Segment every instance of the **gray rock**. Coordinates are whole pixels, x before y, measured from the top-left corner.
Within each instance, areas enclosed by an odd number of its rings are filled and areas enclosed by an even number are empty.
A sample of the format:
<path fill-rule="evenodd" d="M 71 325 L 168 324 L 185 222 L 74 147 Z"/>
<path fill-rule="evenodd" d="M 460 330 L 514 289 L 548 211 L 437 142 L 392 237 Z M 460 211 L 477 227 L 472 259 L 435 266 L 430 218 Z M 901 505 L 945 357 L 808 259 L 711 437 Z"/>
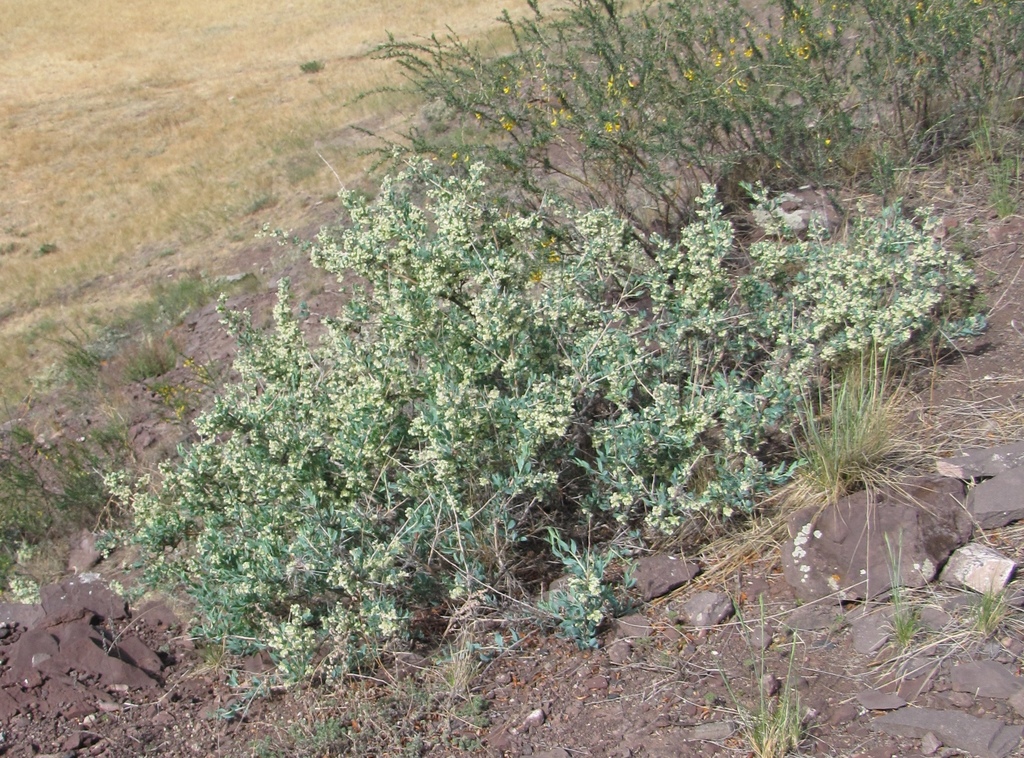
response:
<path fill-rule="evenodd" d="M 537 708 L 530 712 L 523 721 L 524 728 L 536 728 L 541 726 L 545 723 L 546 715 L 542 708 Z"/>
<path fill-rule="evenodd" d="M 1008 699 L 1008 703 L 1016 712 L 1019 716 L 1024 717 L 1024 690 L 1019 690 Z"/>
<path fill-rule="evenodd" d="M 928 756 L 933 755 L 944 745 L 933 733 L 929 732 L 921 738 L 921 751 L 923 755 Z"/>
<path fill-rule="evenodd" d="M 699 593 L 685 602 L 681 609 L 688 623 L 699 628 L 710 628 L 724 621 L 733 615 L 735 608 L 730 597 L 724 593 L 709 591 Z"/>
<path fill-rule="evenodd" d="M 646 638 L 652 636 L 654 632 L 653 626 L 648 618 L 640 614 L 634 614 L 614 620 L 613 631 L 614 639 Z"/>
<path fill-rule="evenodd" d="M 1024 488 L 1024 468 L 1016 468 L 980 483 L 971 489 L 967 499 L 967 508 L 981 528 L 987 529 L 1000 527 L 1024 518 L 1024 499 L 1020 496 Z"/>
<path fill-rule="evenodd" d="M 874 597 L 890 590 L 895 577 L 903 587 L 921 587 L 932 580 L 951 552 L 967 541 L 973 527 L 961 504 L 963 487 L 957 480 L 934 476 L 907 478 L 870 495 L 865 492 L 855 493 L 824 509 L 808 508 L 795 513 L 789 521 L 790 539 L 783 545 L 782 560 L 785 577 L 801 599 L 809 601 L 835 595 L 840 600 L 854 600 Z"/>
<path fill-rule="evenodd" d="M 657 555 L 640 559 L 636 562 L 633 574 L 635 584 L 645 602 L 665 595 L 690 581 L 699 574 L 700 568 L 698 564 L 669 555 Z"/>
<path fill-rule="evenodd" d="M 977 697 L 987 697 L 1004 699 L 1009 698 L 1024 689 L 1024 678 L 1016 676 L 1005 666 L 995 661 L 976 661 L 955 665 L 950 672 L 952 688 L 956 691 L 969 693 Z"/>
<path fill-rule="evenodd" d="M 1012 752 L 1019 743 L 1024 726 L 1008 726 L 1000 720 L 979 718 L 956 711 L 908 707 L 876 717 L 871 723 L 871 728 L 891 735 L 921 738 L 930 733 L 947 745 L 983 758 L 1004 758 Z"/>
<path fill-rule="evenodd" d="M 892 614 L 881 612 L 862 616 L 856 619 L 851 625 L 852 640 L 854 649 L 862 655 L 872 655 L 880 650 L 889 640 L 891 636 L 890 618 Z"/>
<path fill-rule="evenodd" d="M 822 603 L 820 604 L 807 604 L 796 609 L 787 615 L 784 623 L 788 628 L 799 631 L 816 631 L 829 628 L 838 623 L 842 617 L 842 608 L 838 605 Z"/>
<path fill-rule="evenodd" d="M 940 460 L 936 462 L 936 470 L 940 475 L 965 480 L 984 478 L 990 478 L 1024 465 L 1024 441 L 995 447 L 973 449 L 962 455 Z"/>
<path fill-rule="evenodd" d="M 729 720 L 707 722 L 693 726 L 682 731 L 682 738 L 687 741 L 720 741 L 730 738 L 736 731 L 737 727 L 736 723 Z"/>
<path fill-rule="evenodd" d="M 954 551 L 950 557 L 940 576 L 941 581 L 953 585 L 966 587 L 980 593 L 1000 591 L 1007 585 L 1016 567 L 1015 562 L 989 547 L 980 543 L 970 543 Z"/>
<path fill-rule="evenodd" d="M 775 635 L 774 625 L 767 621 L 763 623 L 754 625 L 746 630 L 746 640 L 751 649 L 758 651 L 762 651 L 766 650 L 772 645 Z"/>
<path fill-rule="evenodd" d="M 624 665 L 629 659 L 632 652 L 632 645 L 628 639 L 619 639 L 610 644 L 607 648 L 607 653 L 610 661 L 617 665 Z"/>
<path fill-rule="evenodd" d="M 883 692 L 875 689 L 868 689 L 861 692 L 856 696 L 858 701 L 866 710 L 895 710 L 903 707 L 907 705 L 907 701 L 897 694 Z"/>

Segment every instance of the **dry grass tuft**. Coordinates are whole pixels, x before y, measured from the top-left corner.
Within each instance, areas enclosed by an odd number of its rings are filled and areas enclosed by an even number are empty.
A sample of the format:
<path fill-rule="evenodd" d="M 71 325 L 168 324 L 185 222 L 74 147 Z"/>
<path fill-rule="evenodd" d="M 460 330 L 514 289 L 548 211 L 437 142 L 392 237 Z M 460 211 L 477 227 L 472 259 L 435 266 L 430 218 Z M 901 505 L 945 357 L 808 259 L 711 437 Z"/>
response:
<path fill-rule="evenodd" d="M 923 450 L 909 436 L 904 422 L 910 395 L 892 375 L 887 358 L 872 355 L 850 365 L 833 377 L 827 388 L 819 392 L 818 397 L 806 402 L 801 417 L 801 429 L 795 438 L 797 458 L 803 462 L 794 481 L 782 494 L 784 500 L 795 506 L 832 503 L 855 490 L 877 488 L 894 480 L 900 472 L 923 459 Z"/>

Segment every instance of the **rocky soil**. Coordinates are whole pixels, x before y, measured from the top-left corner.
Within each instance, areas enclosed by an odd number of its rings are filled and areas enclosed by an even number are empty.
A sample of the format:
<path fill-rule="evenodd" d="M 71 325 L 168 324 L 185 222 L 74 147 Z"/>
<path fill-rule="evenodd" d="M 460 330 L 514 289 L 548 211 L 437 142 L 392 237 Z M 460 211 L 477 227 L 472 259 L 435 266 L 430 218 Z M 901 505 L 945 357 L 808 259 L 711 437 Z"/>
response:
<path fill-rule="evenodd" d="M 528 613 L 510 607 L 501 614 L 469 610 L 456 618 L 423 619 L 424 626 L 450 631 L 439 649 L 437 634 L 386 662 L 375 675 L 330 688 L 317 685 L 256 696 L 250 684 L 270 667 L 263 658 L 235 659 L 216 646 L 197 647 L 187 633 L 188 609 L 173 598 L 138 598 L 130 556 L 116 553 L 102 562 L 88 534 L 75 538 L 63 580 L 43 588 L 39 605 L 0 604 L 0 754 L 13 756 L 482 755 L 505 756 L 748 756 L 756 713 L 799 698 L 800 755 L 1024 757 L 1024 580 L 1014 573 L 1024 560 L 1024 448 L 999 446 L 1024 438 L 1019 408 L 1023 386 L 1024 218 L 997 219 L 939 192 L 939 212 L 948 214 L 939 232 L 974 250 L 992 316 L 987 334 L 926 366 L 914 380 L 921 394 L 906 424 L 943 454 L 921 472 L 868 497 L 862 492 L 825 510 L 804 510 L 764 520 L 759 537 L 734 535 L 704 547 L 678 545 L 636 560 L 633 610 L 604 629 L 598 649 L 584 651 L 539 629 Z M 216 383 L 198 380 L 195 365 L 226 365 L 232 350 L 211 306 L 189 317 L 173 336 L 184 357 L 171 375 L 126 389 L 131 402 L 130 436 L 140 461 L 154 461 L 188 436 L 188 414 L 172 414 L 159 386 L 191 386 L 200 395 Z M 288 271 L 302 281 L 312 324 L 340 297 L 336 283 L 322 284 L 299 261 Z M 241 272 L 268 270 L 278 251 L 262 242 L 238 260 Z M 274 298 L 269 291 L 237 298 L 236 303 L 264 313 Z M 994 606 L 982 591 L 1005 588 L 1004 605 Z"/>

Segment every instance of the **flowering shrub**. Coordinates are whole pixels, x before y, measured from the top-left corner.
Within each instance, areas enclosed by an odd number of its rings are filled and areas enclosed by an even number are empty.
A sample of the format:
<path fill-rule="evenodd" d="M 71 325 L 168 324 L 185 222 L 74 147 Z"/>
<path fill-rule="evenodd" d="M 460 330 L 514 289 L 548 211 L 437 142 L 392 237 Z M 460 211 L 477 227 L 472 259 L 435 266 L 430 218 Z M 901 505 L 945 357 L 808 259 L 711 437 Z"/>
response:
<path fill-rule="evenodd" d="M 1020 116 L 1006 105 L 1019 101 L 1024 83 L 1024 7 L 1014 0 L 924 0 L 915 3 L 884 0 L 841 0 L 825 3 L 796 0 L 624 3 L 619 0 L 571 0 L 545 17 L 534 0 L 532 17 L 517 21 L 504 17 L 515 45 L 505 56 L 487 56 L 453 36 L 424 42 L 392 40 L 378 51 L 406 68 L 412 88 L 435 104 L 424 127 L 410 131 L 403 145 L 416 153 L 436 156 L 460 166 L 480 159 L 501 169 L 498 178 L 528 204 L 554 191 L 585 207 L 609 205 L 640 229 L 672 229 L 692 217 L 693 201 L 706 181 L 734 191 L 739 182 L 761 179 L 773 185 L 871 173 L 874 161 L 912 162 L 965 138 L 981 118 L 1012 122 Z"/>
<path fill-rule="evenodd" d="M 515 580 L 524 551 L 559 545 L 561 563 L 582 566 L 587 590 L 560 614 L 582 639 L 591 636 L 604 602 L 602 552 L 567 558 L 575 539 L 585 551 L 593 546 L 581 536 L 671 532 L 692 516 L 750 511 L 757 493 L 787 478 L 792 466 L 764 458 L 769 439 L 793 423 L 795 405 L 822 367 L 866 348 L 899 346 L 928 323 L 945 293 L 971 283 L 967 267 L 894 209 L 858 227 L 847 243 L 764 241 L 739 258 L 730 224 L 706 187 L 693 222 L 674 243 L 655 235 L 641 240 L 609 209 L 582 213 L 556 206 L 527 213 L 509 211 L 487 190 L 487 168 L 474 164 L 463 178 L 447 177 L 427 162 L 385 181 L 375 201 L 344 195 L 351 221 L 340 229 L 322 231 L 312 249 L 313 262 L 340 277 L 354 271 L 364 282 L 318 346 L 305 340 L 284 283 L 271 332 L 255 330 L 244 313 L 223 312 L 239 343 L 236 380 L 197 423 L 198 441 L 179 465 L 163 467 L 159 488 L 128 487 L 116 476 L 109 484 L 132 506 L 151 577 L 181 583 L 196 599 L 202 635 L 269 647 L 285 674 L 304 675 L 319 648 L 324 672 L 358 666 L 408 630 L 412 613 L 427 604 L 451 603 Z"/>

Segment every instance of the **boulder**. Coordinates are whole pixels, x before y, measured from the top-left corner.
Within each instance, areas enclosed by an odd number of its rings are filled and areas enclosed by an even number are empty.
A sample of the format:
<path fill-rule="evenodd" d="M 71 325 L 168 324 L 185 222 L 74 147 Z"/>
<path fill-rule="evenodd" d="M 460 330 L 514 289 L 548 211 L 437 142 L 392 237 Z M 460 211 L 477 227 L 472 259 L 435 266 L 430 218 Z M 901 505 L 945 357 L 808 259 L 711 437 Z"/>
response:
<path fill-rule="evenodd" d="M 842 601 L 867 599 L 884 593 L 892 588 L 894 580 L 904 587 L 922 586 L 933 580 L 951 552 L 965 543 L 971 534 L 972 524 L 962 505 L 963 487 L 957 480 L 936 476 L 909 477 L 871 493 L 860 491 L 822 509 L 807 508 L 797 512 L 789 520 L 790 539 L 783 545 L 782 560 L 785 578 L 801 599 L 808 602 L 832 595 Z"/>

